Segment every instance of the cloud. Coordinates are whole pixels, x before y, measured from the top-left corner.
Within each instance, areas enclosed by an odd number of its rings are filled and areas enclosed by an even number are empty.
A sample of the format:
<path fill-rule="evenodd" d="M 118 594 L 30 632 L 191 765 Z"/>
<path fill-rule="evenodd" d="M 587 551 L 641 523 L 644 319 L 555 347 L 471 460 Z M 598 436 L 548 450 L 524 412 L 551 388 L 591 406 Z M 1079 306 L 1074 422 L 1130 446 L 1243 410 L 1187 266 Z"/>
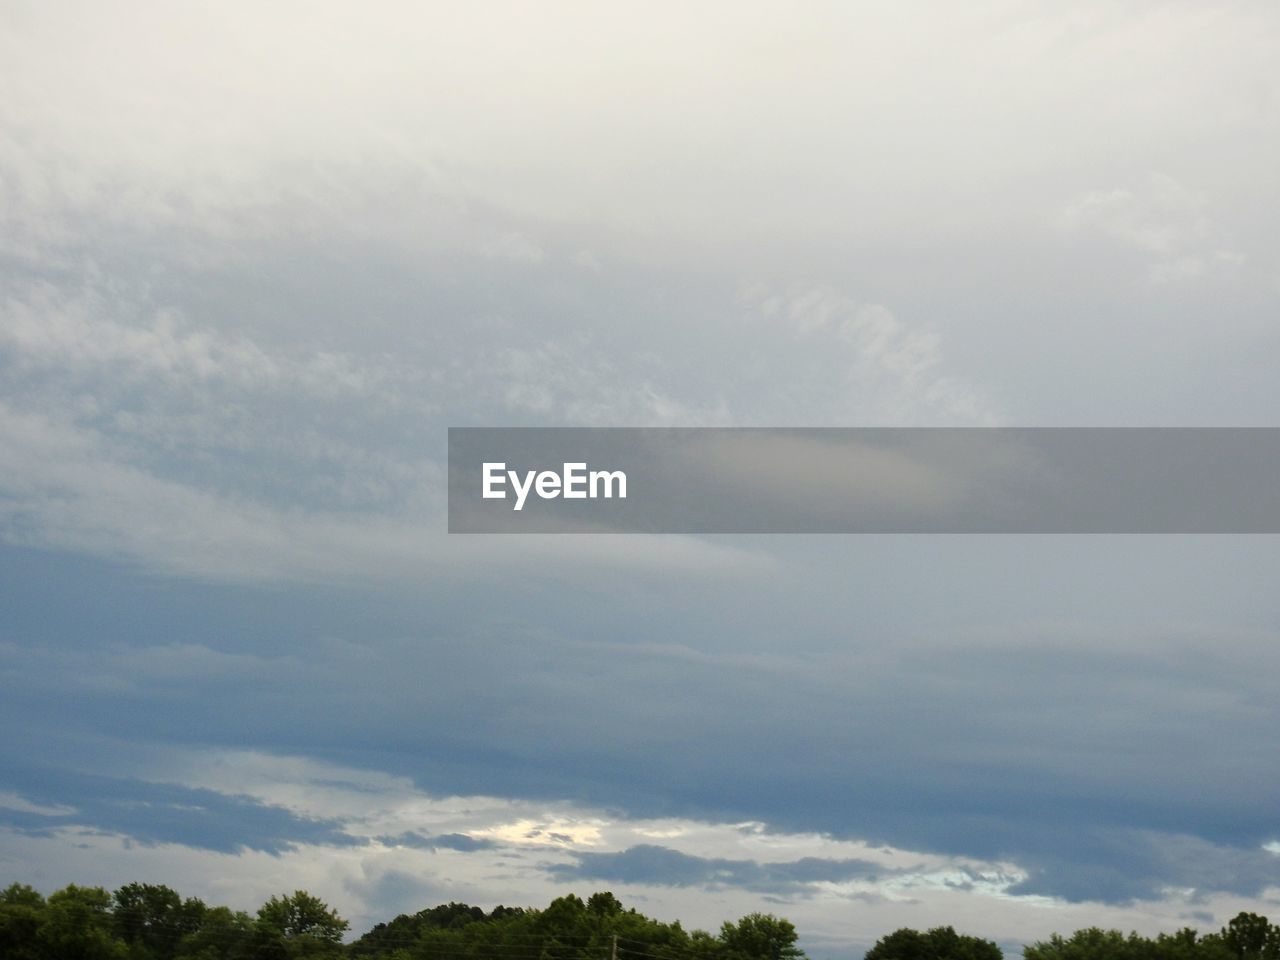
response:
<path fill-rule="evenodd" d="M 424 571 L 481 573 L 525 562 L 519 558 L 534 553 L 561 553 L 564 565 L 544 568 L 553 577 L 581 564 L 592 566 L 600 559 L 653 572 L 702 570 L 705 575 L 754 576 L 770 566 L 763 556 L 680 537 L 641 541 L 620 536 L 596 538 L 585 546 L 540 537 L 499 549 L 481 539 L 445 547 L 443 515 L 425 508 L 406 519 L 400 511 L 302 509 L 251 496 L 219 493 L 198 482 L 167 478 L 119 457 L 113 439 L 99 431 L 12 409 L 0 401 L 0 436 L 3 440 L 0 521 L 10 542 L 77 550 L 141 562 L 150 568 L 229 581 L 331 581 L 349 576 L 368 580 L 398 572 L 412 579 Z M 439 467 L 424 464 L 416 483 L 425 484 L 439 475 Z"/>
<path fill-rule="evenodd" d="M 503 401 L 508 410 L 573 426 L 707 426 L 725 423 L 730 415 L 722 401 L 714 406 L 669 395 L 647 378 L 648 371 L 626 372 L 601 349 L 585 340 L 576 343 L 546 342 L 525 348 L 504 347 L 494 359 L 494 372 L 502 386 Z"/>
<path fill-rule="evenodd" d="M 412 831 L 408 831 L 397 836 L 378 838 L 380 842 L 390 846 L 404 846 L 427 850 L 448 849 L 463 852 L 471 852 L 493 848 L 495 844 L 489 840 L 456 833 L 430 836 Z"/>
<path fill-rule="evenodd" d="M 1152 255 L 1169 255 L 1203 239 L 1210 227 L 1204 213 L 1206 201 L 1166 174 L 1152 173 L 1140 193 L 1125 188 L 1091 192 L 1071 204 L 1064 213 L 1064 221 L 1071 227 L 1095 227 L 1120 242 Z"/>
<path fill-rule="evenodd" d="M 1157 630 L 1141 644 L 1119 632 L 1009 625 L 1007 636 L 903 633 L 784 655 L 773 644 L 778 597 L 818 588 L 795 575 L 748 599 L 728 583 L 709 625 L 740 619 L 761 631 L 758 640 L 742 627 L 719 648 L 648 639 L 693 597 L 668 590 L 659 608 L 638 600 L 633 623 L 608 596 L 556 626 L 556 604 L 523 608 L 536 630 L 480 617 L 467 597 L 430 602 L 441 631 L 392 639 L 406 611 L 366 604 L 322 620 L 325 637 L 304 631 L 238 638 L 207 594 L 199 604 L 211 634 L 204 643 L 59 642 L 70 624 L 28 618 L 10 603 L 25 640 L 0 649 L 12 689 L 5 708 L 30 730 L 11 749 L 32 754 L 90 735 L 185 749 L 201 742 L 248 749 L 273 730 L 306 756 L 355 754 L 410 785 L 548 799 L 570 796 L 638 818 L 669 816 L 765 820 L 774 832 L 814 831 L 845 840 L 1018 864 L 1030 894 L 1127 902 L 1189 885 L 1191 863 L 1219 864 L 1201 877 L 1205 890 L 1256 896 L 1274 881 L 1275 858 L 1259 849 L 1274 837 L 1267 812 L 1250 798 L 1271 794 L 1275 770 L 1255 758 L 1274 709 L 1263 688 L 1275 646 L 1269 632 L 1230 638 L 1190 630 L 1174 641 Z M 869 860 L 861 848 L 827 856 L 824 844 L 789 857 L 725 847 L 691 851 L 648 833 L 615 845 L 594 819 L 540 812 L 475 825 L 405 818 L 367 824 L 359 836 L 466 835 L 506 846 L 612 852 L 658 843 L 687 855 L 727 861 Z M 296 790 L 199 778 L 198 787 L 252 795 L 310 818 L 354 817 L 367 800 L 354 786 L 346 807 L 318 810 Z M 1153 852 L 1178 837 L 1198 838 L 1217 853 L 1169 858 Z M 79 805 L 76 796 L 42 796 L 8 783 L 31 802 Z M 1238 789 L 1204 797 L 1204 782 L 1232 782 Z M 775 629 L 794 629 L 795 603 L 786 606 Z M 171 616 L 152 598 L 151 616 L 163 624 Z M 1210 642 L 1223 651 L 1211 666 L 1202 657 Z M 280 611 L 310 600 L 285 593 Z M 37 592 L 26 602 L 62 607 Z M 240 602 L 232 589 L 218 603 Z M 960 552 L 971 567 L 980 554 Z"/>
<path fill-rule="evenodd" d="M 201 749 L 145 749 L 116 743 L 98 761 L 146 774 L 110 777 L 14 766 L 31 797 L 88 797 L 73 818 L 47 814 L 0 827 L 0 848 L 47 865 L 25 878 L 51 889 L 46 870 L 112 886 L 138 876 L 159 877 L 183 891 L 249 910 L 290 882 L 303 884 L 356 920 L 357 929 L 446 900 L 537 905 L 565 891 L 606 886 L 650 913 L 713 929 L 723 920 L 767 906 L 799 922 L 807 946 L 822 955 L 845 955 L 851 940 L 864 944 L 918 916 L 941 916 L 1014 944 L 1045 936 L 1044 911 L 1050 904 L 1060 924 L 1169 924 L 1191 910 L 1206 924 L 1220 923 L 1245 903 L 1265 906 L 1247 894 L 1163 889 L 1158 897 L 1126 907 L 1095 871 L 1086 906 L 1077 907 L 1033 890 L 1042 875 L 1007 862 L 974 860 L 773 828 L 764 823 L 667 818 L 645 819 L 570 802 L 431 794 L 398 776 L 295 756 Z M 1160 844 L 1175 852 L 1176 838 L 1153 835 L 1128 841 L 1115 836 L 1127 856 Z M 253 825 L 258 844 L 234 846 L 233 820 Z M 1192 845 L 1181 853 L 1228 862 L 1226 849 Z"/>
<path fill-rule="evenodd" d="M 862 417 L 873 411 L 870 421 L 882 425 L 931 425 L 948 424 L 993 425 L 999 418 L 996 405 L 980 386 L 946 374 L 941 338 L 936 332 L 909 326 L 882 304 L 864 303 L 827 286 L 787 294 L 758 286 L 745 289 L 741 298 L 767 322 L 789 328 L 802 343 L 816 340 L 831 369 L 830 377 L 848 411 Z"/>
<path fill-rule="evenodd" d="M 634 846 L 616 853 L 579 853 L 575 864 L 552 865 L 549 870 L 556 879 L 566 882 L 586 879 L 680 887 L 699 886 L 715 888 L 724 885 L 739 886 L 754 891 L 776 893 L 794 893 L 816 882 L 834 883 L 856 879 L 875 881 L 884 871 L 875 864 L 859 860 L 827 860 L 812 858 L 780 863 L 760 863 L 756 861 L 698 857 L 665 847 L 645 844 Z"/>
<path fill-rule="evenodd" d="M 60 804 L 46 805 L 33 803 L 15 791 L 0 791 L 0 808 L 22 814 L 32 814 L 44 817 L 65 817 L 73 815 L 77 812 L 76 808 Z"/>
<path fill-rule="evenodd" d="M 344 833 L 336 822 L 304 818 L 247 797 L 231 796 L 214 791 L 70 771 L 11 760 L 7 779 L 26 795 L 45 802 L 0 806 L 0 826 L 15 831 L 46 837 L 76 829 L 124 835 L 142 844 L 174 844 L 226 853 L 249 849 L 275 854 L 301 844 L 351 845 L 360 841 Z M 74 808 L 46 798 L 75 796 Z"/>
<path fill-rule="evenodd" d="M 1148 261 L 1147 276 L 1152 283 L 1161 284 L 1195 279 L 1211 270 L 1224 271 L 1236 268 L 1246 259 L 1243 254 L 1226 246 L 1221 229 L 1214 224 L 1208 199 L 1166 173 L 1152 171 L 1138 189 L 1126 187 L 1086 193 L 1069 204 L 1062 213 L 1061 221 L 1068 230 L 1096 234 L 1143 256 Z"/>
<path fill-rule="evenodd" d="M 1092 852 L 1088 865 L 1062 862 L 1056 854 L 1032 869 L 1026 879 L 1010 887 L 1013 894 L 1045 894 L 1076 901 L 1132 902 L 1136 900 L 1157 900 L 1176 890 L 1195 898 L 1219 891 L 1239 896 L 1257 896 L 1280 887 L 1280 861 L 1262 847 L 1227 846 L 1189 835 L 1145 830 L 1091 830 L 1082 832 L 1075 837 L 1080 846 Z"/>

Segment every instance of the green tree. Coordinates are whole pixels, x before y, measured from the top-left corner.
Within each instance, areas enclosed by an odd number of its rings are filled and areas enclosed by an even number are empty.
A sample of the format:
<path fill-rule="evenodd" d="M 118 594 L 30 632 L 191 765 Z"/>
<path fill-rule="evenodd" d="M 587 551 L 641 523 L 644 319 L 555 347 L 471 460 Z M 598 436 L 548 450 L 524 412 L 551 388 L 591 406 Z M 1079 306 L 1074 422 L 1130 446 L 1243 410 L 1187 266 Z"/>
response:
<path fill-rule="evenodd" d="M 270 898 L 258 911 L 258 919 L 279 931 L 286 938 L 308 937 L 331 942 L 340 942 L 342 935 L 348 928 L 348 923 L 318 898 L 298 889 L 291 895 Z"/>
<path fill-rule="evenodd" d="M 880 939 L 866 955 L 866 960 L 1003 960 L 1003 955 L 996 943 L 975 936 L 959 934 L 949 925 L 922 932 L 909 928 L 902 928 Z"/>
<path fill-rule="evenodd" d="M 723 945 L 719 938 L 712 936 L 709 932 L 701 930 L 694 930 L 688 936 L 687 947 L 689 957 L 693 960 L 718 960 L 723 949 Z"/>
<path fill-rule="evenodd" d="M 1055 933 L 1046 941 L 1041 941 L 1025 947 L 1023 952 L 1024 960 L 1140 960 L 1145 954 L 1143 939 L 1134 933 L 1127 937 L 1121 930 L 1104 930 L 1095 926 L 1075 931 L 1068 939 Z"/>
<path fill-rule="evenodd" d="M 112 934 L 111 894 L 99 887 L 80 887 L 72 884 L 50 895 L 47 901 L 44 917 L 38 932 L 38 938 L 45 954 L 58 960 L 126 960 L 128 953 L 126 945 Z"/>
<path fill-rule="evenodd" d="M 31 887 L 23 884 L 14 883 L 0 892 L 0 956 L 10 960 L 40 960 L 40 948 L 38 933 L 45 916 L 45 901 L 43 896 Z"/>
<path fill-rule="evenodd" d="M 586 907 L 591 914 L 601 917 L 616 917 L 624 911 L 621 902 L 609 891 L 600 891 L 592 894 L 587 900 Z"/>
<path fill-rule="evenodd" d="M 1280 960 L 1280 928 L 1270 923 L 1267 918 L 1257 914 L 1242 911 L 1228 923 L 1227 927 L 1222 930 L 1221 937 L 1224 944 L 1239 960 Z"/>
<path fill-rule="evenodd" d="M 45 898 L 36 890 L 28 885 L 15 882 L 0 892 L 0 905 L 24 906 L 34 908 L 42 908 L 45 904 Z"/>
<path fill-rule="evenodd" d="M 1248 952 L 1250 944 L 1266 943 L 1265 928 L 1258 924 L 1254 915 L 1241 915 L 1235 927 L 1201 937 L 1193 929 L 1185 928 L 1172 934 L 1161 933 L 1151 940 L 1134 932 L 1127 935 L 1118 930 L 1105 930 L 1095 927 L 1078 930 L 1069 937 L 1055 934 L 1048 939 L 1024 947 L 1024 960 L 1240 960 L 1243 956 L 1255 960 L 1278 960 L 1273 957 Z M 1235 948 L 1227 944 L 1234 937 Z"/>
<path fill-rule="evenodd" d="M 254 935 L 254 949 L 265 958 L 274 957 L 303 957 L 337 955 L 341 953 L 341 939 L 349 924 L 319 899 L 300 889 L 291 895 L 274 896 L 259 909 Z"/>
<path fill-rule="evenodd" d="M 724 955 L 731 960 L 800 960 L 806 956 L 796 945 L 797 931 L 791 922 L 771 915 L 756 912 L 741 918 L 737 923 L 725 922 L 722 926 L 719 937 Z"/>
<path fill-rule="evenodd" d="M 118 889 L 113 896 L 114 906 L 113 911 L 114 929 L 117 937 L 131 946 L 135 957 L 168 960 L 175 955 L 181 938 L 199 928 L 206 908 L 199 899 L 189 899 L 184 902 L 177 892 L 166 886 L 141 883 L 130 883 Z"/>
<path fill-rule="evenodd" d="M 251 948 L 254 931 L 254 920 L 244 911 L 234 911 L 224 906 L 204 909 L 198 929 L 185 935 L 180 942 L 175 960 L 246 960 L 253 956 Z"/>

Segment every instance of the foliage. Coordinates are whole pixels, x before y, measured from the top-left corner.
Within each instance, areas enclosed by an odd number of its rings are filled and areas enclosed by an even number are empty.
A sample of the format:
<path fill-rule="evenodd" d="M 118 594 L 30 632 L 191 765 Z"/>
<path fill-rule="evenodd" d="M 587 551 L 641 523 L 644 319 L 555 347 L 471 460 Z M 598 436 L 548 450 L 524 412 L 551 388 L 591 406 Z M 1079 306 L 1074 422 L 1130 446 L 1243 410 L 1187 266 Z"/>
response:
<path fill-rule="evenodd" d="M 116 937 L 132 947 L 131 957 L 148 960 L 173 960 L 183 937 L 199 930 L 207 907 L 198 899 L 183 900 L 177 892 L 166 886 L 131 882 L 117 890 L 113 896 L 113 927 Z"/>
<path fill-rule="evenodd" d="M 341 955 L 340 941 L 349 924 L 319 899 L 299 889 L 291 895 L 270 898 L 258 911 L 258 920 L 254 931 L 255 949 L 264 956 L 291 958 L 298 957 L 317 957 Z"/>
<path fill-rule="evenodd" d="M 1186 928 L 1172 934 L 1162 933 L 1153 938 L 1094 927 L 1080 930 L 1065 938 L 1055 933 L 1050 939 L 1027 946 L 1024 950 L 1024 960 L 1280 960 L 1280 940 L 1277 936 L 1277 929 L 1264 918 L 1254 914 L 1240 913 L 1218 934 L 1199 935 L 1194 929 Z"/>
<path fill-rule="evenodd" d="M 722 955 L 728 960 L 797 960 L 804 957 L 803 952 L 796 946 L 797 934 L 795 927 L 789 921 L 760 913 L 753 913 L 742 918 L 737 924 L 726 922 L 722 925 L 719 939 L 722 945 Z"/>
<path fill-rule="evenodd" d="M 394 958 L 398 960 L 606 960 L 616 953 L 618 960 L 688 960 L 691 953 L 690 937 L 678 923 L 665 924 L 626 908 L 611 892 L 597 892 L 585 901 L 573 894 L 559 897 L 543 909 L 498 907 L 487 913 L 481 908 L 452 902 L 378 924 L 349 947 L 352 956 Z"/>
<path fill-rule="evenodd" d="M 1251 913 L 1242 913 L 1233 918 L 1221 934 L 1222 944 L 1239 960 L 1280 960 L 1280 927 L 1270 923 L 1267 918 Z"/>
<path fill-rule="evenodd" d="M 924 933 L 908 928 L 902 928 L 880 939 L 866 955 L 866 960 L 1002 960 L 1003 954 L 994 942 L 974 936 L 959 934 L 950 926 L 932 928 Z"/>
<path fill-rule="evenodd" d="M 261 909 L 257 920 L 224 907 L 208 908 L 200 899 L 184 898 L 167 886 L 142 883 L 129 883 L 110 894 L 104 888 L 69 885 L 46 898 L 29 886 L 14 883 L 0 892 L 0 957 L 4 960 L 290 960 L 296 957 L 342 956 L 345 950 L 339 941 L 348 924 L 322 902 L 304 891 L 269 900 Z"/>
<path fill-rule="evenodd" d="M 325 903 L 303 890 L 272 897 L 252 915 L 223 906 L 209 906 L 163 885 L 130 882 L 111 893 L 100 887 L 69 885 L 45 897 L 30 886 L 14 882 L 0 891 L 0 960 L 287 960 L 346 957 L 380 960 L 806 960 L 793 923 L 770 914 L 753 913 L 722 925 L 717 935 L 653 919 L 623 905 L 610 891 L 596 892 L 585 900 L 568 893 L 541 909 L 499 906 L 490 910 L 453 901 L 380 923 L 349 945 L 341 943 L 349 924 Z M 1025 947 L 1022 960 L 1280 960 L 1280 928 L 1254 913 L 1240 913 L 1218 932 L 1201 935 L 1191 928 L 1149 937 L 1090 927 L 1066 936 L 1055 934 Z M 996 943 L 942 925 L 923 932 L 904 927 L 881 938 L 866 955 L 866 960 L 1003 960 Z"/>

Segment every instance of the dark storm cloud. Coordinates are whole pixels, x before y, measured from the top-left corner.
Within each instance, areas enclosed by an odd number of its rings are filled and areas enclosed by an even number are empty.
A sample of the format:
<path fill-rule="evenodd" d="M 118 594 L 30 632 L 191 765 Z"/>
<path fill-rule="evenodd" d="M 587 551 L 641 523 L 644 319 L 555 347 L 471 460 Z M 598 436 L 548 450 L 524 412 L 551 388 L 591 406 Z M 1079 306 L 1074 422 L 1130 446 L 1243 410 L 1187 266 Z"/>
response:
<path fill-rule="evenodd" d="M 365 842 L 343 832 L 338 822 L 300 817 L 283 808 L 245 797 L 230 796 L 211 790 L 125 778 L 86 774 L 11 758 L 5 767 L 2 784 L 50 813 L 0 808 L 0 824 L 29 835 L 47 835 L 64 827 L 118 834 L 142 844 L 169 843 L 228 853 L 248 849 L 277 854 L 301 844 L 351 845 Z"/>
<path fill-rule="evenodd" d="M 1061 848 L 1051 848 L 1025 858 L 1032 868 L 1030 877 L 1010 889 L 1013 894 L 1046 894 L 1072 900 L 1098 900 L 1117 902 L 1158 898 L 1170 887 L 1196 890 L 1200 892 L 1223 891 L 1239 895 L 1253 895 L 1280 883 L 1280 857 L 1263 849 L 1216 845 L 1196 836 L 1161 834 L 1143 830 L 1081 830 L 1077 836 L 1080 852 L 1069 858 Z"/>
<path fill-rule="evenodd" d="M 790 862 L 775 863 L 692 856 L 670 848 L 654 845 L 638 845 L 616 853 L 577 853 L 576 863 L 551 865 L 547 869 L 558 881 L 602 880 L 626 883 L 671 886 L 736 886 L 758 892 L 791 893 L 815 882 L 837 882 L 855 879 L 875 880 L 888 872 L 877 864 L 856 859 L 836 860 L 805 858 Z"/>
<path fill-rule="evenodd" d="M 2 648 L 10 688 L 0 709 L 19 755 L 57 755 L 98 770 L 138 741 L 288 751 L 407 775 L 428 791 L 575 799 L 632 814 L 763 820 L 778 830 L 819 831 L 924 851 L 1009 860 L 1030 872 L 1022 890 L 1078 899 L 1131 900 L 1173 885 L 1251 894 L 1276 881 L 1276 858 L 1259 847 L 1275 837 L 1271 799 L 1280 788 L 1267 734 L 1280 720 L 1268 689 L 1277 651 L 1268 632 L 1242 630 L 1227 647 L 1202 630 L 1136 632 L 1123 624 L 1127 605 L 1180 578 L 1179 567 L 1122 578 L 1112 562 L 1158 558 L 1120 544 L 1063 546 L 1062 564 L 1092 569 L 1061 602 L 1066 610 L 1087 596 L 1098 620 L 1088 631 L 1056 624 L 992 626 L 953 640 L 932 637 L 930 608 L 990 564 L 1015 613 L 1053 571 L 1020 562 L 1026 545 L 925 544 L 874 552 L 876 565 L 910 565 L 925 583 L 915 595 L 918 621 L 902 613 L 885 640 L 846 626 L 845 616 L 874 622 L 899 601 L 874 597 L 878 573 L 867 558 L 868 593 L 816 611 L 805 607 L 807 592 L 829 589 L 805 579 L 845 576 L 818 566 L 752 591 L 652 592 L 639 580 L 630 596 L 578 597 L 572 612 L 519 590 L 487 601 L 488 613 L 442 589 L 420 609 L 402 601 L 360 602 L 335 611 L 329 638 L 287 628 L 249 644 L 208 624 L 234 625 L 240 604 L 258 605 L 260 623 L 309 600 L 306 591 L 205 590 L 189 643 L 128 642 L 120 626 L 98 639 L 74 623 L 112 624 L 114 597 L 128 597 L 130 578 L 81 566 L 74 598 L 44 578 L 42 562 L 10 566 L 5 601 L 24 642 Z M 244 826 L 217 817 L 229 801 L 204 797 L 210 817 L 167 812 L 167 834 L 211 845 L 275 847 L 309 837 L 336 843 L 335 825 L 300 823 L 276 811 L 244 806 Z M 1197 593 L 1224 595 L 1214 580 L 1261 575 L 1266 556 L 1220 550 L 1214 571 L 1204 570 L 1202 545 L 1189 553 L 1180 602 L 1194 610 Z M 660 850 L 573 865 L 565 869 L 638 871 L 695 881 L 714 867 Z M 92 809 L 96 820 L 147 833 L 146 817 L 127 818 L 120 803 L 96 805 L 97 787 L 76 779 L 29 799 Z M 849 632 L 849 639 L 787 653 L 767 648 L 771 638 L 799 630 Z M 150 622 L 180 622 L 182 591 L 150 597 Z M 738 881 L 786 885 L 788 877 L 729 864 Z M 964 619 L 996 608 L 971 596 L 945 605 Z M 474 847 L 476 841 L 428 837 L 407 842 Z M 439 632 L 411 631 L 409 623 L 430 616 Z M 1164 543 L 1159 562 L 1170 564 L 1179 551 Z M 816 863 L 792 880 L 816 876 Z"/>
<path fill-rule="evenodd" d="M 420 849 L 447 849 L 462 852 L 471 852 L 490 849 L 496 845 L 491 841 L 457 833 L 433 835 L 428 835 L 408 830 L 400 835 L 379 837 L 380 842 L 393 846 L 404 846 Z"/>

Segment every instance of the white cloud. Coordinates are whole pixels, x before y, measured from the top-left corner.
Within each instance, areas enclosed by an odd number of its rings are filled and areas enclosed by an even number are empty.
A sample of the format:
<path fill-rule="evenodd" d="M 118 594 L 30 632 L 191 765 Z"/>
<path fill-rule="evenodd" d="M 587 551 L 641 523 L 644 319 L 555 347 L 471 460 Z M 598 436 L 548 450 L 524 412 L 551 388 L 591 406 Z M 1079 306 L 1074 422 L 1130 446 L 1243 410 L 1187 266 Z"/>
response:
<path fill-rule="evenodd" d="M 379 367 L 369 367 L 348 356 L 326 351 L 305 352 L 290 357 L 278 348 L 269 351 L 248 336 L 224 333 L 212 324 L 197 324 L 172 307 L 149 308 L 110 292 L 110 284 L 102 279 L 74 293 L 36 280 L 8 293 L 0 310 L 0 348 L 10 351 L 20 368 L 36 368 L 72 376 L 94 375 L 117 386 L 129 382 L 190 389 L 215 380 L 238 390 L 366 397 L 389 389 L 393 381 L 411 377 L 405 370 L 392 370 L 389 358 Z"/>
<path fill-rule="evenodd" d="M 1209 231 L 1209 222 L 1205 214 L 1206 200 L 1169 175 L 1157 172 L 1150 175 L 1139 191 L 1126 188 L 1088 193 L 1068 206 L 1063 216 L 1066 225 L 1073 228 L 1092 227 L 1132 247 L 1154 255 L 1168 255 L 1203 239 Z"/>
<path fill-rule="evenodd" d="M 643 370 L 629 369 L 600 349 L 583 340 L 573 342 L 545 342 L 529 348 L 501 347 L 494 359 L 494 372 L 507 408 L 520 413 L 535 414 L 552 422 L 577 426 L 702 426 L 725 425 L 730 415 L 723 402 L 713 406 L 686 401 L 653 385 Z"/>
<path fill-rule="evenodd" d="M 74 815 L 77 811 L 75 807 L 62 804 L 40 804 L 31 802 L 16 792 L 8 790 L 0 790 L 0 808 L 26 813 L 36 814 L 43 817 L 66 817 Z"/>
<path fill-rule="evenodd" d="M 699 573 L 705 576 L 756 576 L 770 567 L 763 554 L 683 537 L 639 538 L 622 535 L 584 538 L 530 537 L 504 538 L 500 546 L 483 537 L 447 541 L 444 518 L 436 512 L 408 518 L 386 514 L 307 511 L 222 495 L 163 478 L 119 460 L 101 434 L 0 406 L 0 518 L 10 543 L 67 548 L 100 555 L 128 558 L 167 572 L 238 581 L 275 580 L 410 580 L 422 576 L 483 576 L 531 566 L 549 577 L 573 577 L 604 563 L 656 575 Z"/>
<path fill-rule="evenodd" d="M 979 386 L 947 372 L 941 338 L 936 332 L 908 325 L 882 304 L 861 302 L 830 287 L 817 287 L 795 293 L 782 293 L 756 284 L 743 290 L 741 299 L 769 322 L 783 325 L 822 360 L 824 373 L 834 365 L 834 384 L 820 383 L 840 391 L 835 395 L 847 419 L 843 425 L 857 425 L 849 421 L 879 425 L 994 425 L 1000 419 L 995 402 Z"/>
<path fill-rule="evenodd" d="M 1238 267 L 1245 259 L 1243 254 L 1220 245 L 1225 241 L 1211 216 L 1209 199 L 1168 174 L 1153 171 L 1136 189 L 1127 187 L 1086 193 L 1069 204 L 1061 215 L 1062 225 L 1070 231 L 1092 232 L 1139 253 L 1148 261 L 1147 278 L 1156 285 L 1196 279 L 1212 269 L 1223 270 Z"/>
<path fill-rule="evenodd" d="M 496 21 L 467 10 L 442 21 L 432 8 L 399 2 L 370 17 L 339 3 L 308 4 L 302 28 L 295 8 L 229 3 L 212 10 L 142 2 L 128 18 L 91 3 L 28 8 L 9 14 L 0 57 L 10 80 L 0 120 L 13 132 L 1 153 L 9 204 L 32 234 L 65 235 L 94 215 L 135 226 L 182 223 L 218 233 L 262 227 L 282 193 L 327 204 L 380 164 L 416 169 L 488 204 L 558 219 L 606 220 L 636 233 L 660 226 L 676 243 L 768 243 L 780 250 L 808 236 L 886 238 L 983 222 L 990 239 L 1032 189 L 1072 184 L 1083 153 L 1107 170 L 1151 168 L 1174 153 L 1208 172 L 1228 153 L 1250 172 L 1265 171 L 1270 131 L 1264 122 L 1273 11 L 1240 5 L 1211 15 L 1194 5 L 1141 4 L 1118 11 L 1106 2 L 1015 9 L 996 1 L 960 6 L 915 3 L 856 10 L 770 6 L 681 12 L 680 30 L 670 29 L 673 12 L 634 7 L 608 14 L 568 3 L 540 14 L 506 3 Z"/>

